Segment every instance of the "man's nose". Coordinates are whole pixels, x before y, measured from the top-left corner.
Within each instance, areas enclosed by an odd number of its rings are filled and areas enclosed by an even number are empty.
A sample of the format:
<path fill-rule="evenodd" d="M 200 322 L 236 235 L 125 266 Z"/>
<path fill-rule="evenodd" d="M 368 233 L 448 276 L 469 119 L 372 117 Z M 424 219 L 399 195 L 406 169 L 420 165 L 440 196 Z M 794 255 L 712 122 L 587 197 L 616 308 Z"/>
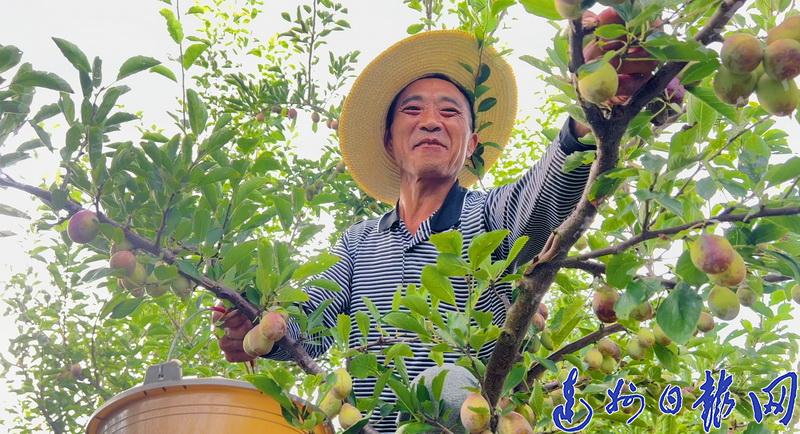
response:
<path fill-rule="evenodd" d="M 441 130 L 441 123 L 435 110 L 424 110 L 421 117 L 420 122 L 420 129 L 427 132 L 433 132 Z"/>

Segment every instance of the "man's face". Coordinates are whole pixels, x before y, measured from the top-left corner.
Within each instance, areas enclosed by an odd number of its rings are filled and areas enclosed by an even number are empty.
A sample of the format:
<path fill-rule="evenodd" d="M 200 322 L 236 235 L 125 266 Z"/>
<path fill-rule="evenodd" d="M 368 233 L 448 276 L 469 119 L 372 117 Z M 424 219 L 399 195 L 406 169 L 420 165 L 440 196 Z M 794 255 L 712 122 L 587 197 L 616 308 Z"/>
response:
<path fill-rule="evenodd" d="M 467 157 L 471 156 L 478 142 L 478 136 L 470 130 L 470 110 L 466 98 L 451 82 L 437 78 L 424 78 L 416 81 L 407 86 L 398 97 L 393 120 L 385 146 L 388 153 L 393 156 L 403 175 L 416 179 L 454 179 L 462 168 Z"/>

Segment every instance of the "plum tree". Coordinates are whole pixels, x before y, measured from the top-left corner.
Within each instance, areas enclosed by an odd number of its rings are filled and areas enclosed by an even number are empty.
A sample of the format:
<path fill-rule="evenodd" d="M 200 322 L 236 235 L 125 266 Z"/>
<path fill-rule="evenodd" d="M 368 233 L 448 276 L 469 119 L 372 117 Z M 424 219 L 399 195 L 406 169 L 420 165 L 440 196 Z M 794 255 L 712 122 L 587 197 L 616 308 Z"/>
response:
<path fill-rule="evenodd" d="M 182 357 L 190 374 L 243 376 L 283 403 L 291 401 L 290 391 L 323 407 L 311 416 L 284 404 L 286 421 L 304 431 L 338 414 L 341 425 L 397 411 L 409 419 L 397 432 L 436 431 L 445 415 L 434 396 L 437 388 L 406 378 L 408 358 L 429 357 L 438 363 L 454 355 L 480 384 L 490 425 L 477 432 L 497 432 L 513 410 L 528 422 L 517 430 L 554 431 L 547 415 L 562 398 L 565 366 L 582 353 L 589 369 L 576 385 L 576 395 L 597 404 L 616 373 L 646 385 L 648 401 L 659 386 L 690 380 L 720 353 L 742 362 L 741 390 L 776 374 L 773 367 L 793 356 L 796 338 L 785 329 L 785 304 L 796 298 L 792 258 L 798 241 L 796 164 L 790 139 L 770 117 L 795 113 L 794 81 L 767 82 L 791 63 L 791 48 L 797 20 L 790 17 L 765 33 L 787 13 L 788 6 L 742 8 L 743 1 L 644 4 L 639 1 L 601 1 L 612 9 L 565 1 L 560 6 L 577 5 L 543 57 L 521 57 L 544 74 L 547 91 L 540 126 L 519 119 L 502 157 L 485 179 L 485 158 L 498 151 L 495 144 L 479 142 L 468 169 L 489 188 L 521 178 L 540 151 L 527 145 L 556 137 L 559 122 L 568 115 L 591 131 L 581 139 L 595 148 L 567 155 L 562 171 L 589 179 L 562 224 L 552 223 L 548 240 L 522 240 L 499 233 L 484 233 L 468 246 L 457 230 L 435 233 L 422 241 L 439 255 L 420 281 L 394 290 L 391 314 L 364 309 L 336 312 L 304 304 L 311 292 L 335 291 L 337 285 L 319 277 L 334 261 L 330 255 L 312 255 L 356 222 L 378 218 L 392 207 L 362 193 L 334 145 L 351 131 L 336 129 L 347 87 L 357 69 L 354 50 L 328 43 L 327 34 L 346 29 L 339 3 L 309 0 L 288 14 L 287 30 L 266 42 L 252 36 L 247 28 L 263 8 L 249 4 L 245 14 L 222 14 L 219 2 L 191 9 L 203 25 L 194 35 L 178 38 L 168 64 L 136 56 L 111 82 L 101 60 L 84 62 L 79 49 L 56 42 L 78 71 L 75 82 L 35 71 L 32 65 L 14 61 L 17 51 L 6 44 L 0 50 L 0 186 L 33 194 L 45 204 L 33 228 L 65 230 L 74 243 L 46 236 L 31 256 L 48 260 L 49 288 L 31 296 L 27 275 L 13 279 L 12 315 L 24 335 L 14 343 L 27 383 L 42 388 L 41 396 L 19 388 L 26 410 L 12 413 L 55 423 L 50 432 L 80 431 L 73 421 L 92 413 L 75 402 L 75 395 L 97 403 L 136 383 L 149 360 Z M 552 21 L 560 11 L 531 2 L 510 10 L 511 2 L 461 2 L 456 9 L 439 8 L 441 2 L 406 2 L 424 15 L 407 30 L 456 26 L 475 35 L 483 48 L 506 42 L 498 30 L 508 14 L 531 12 Z M 174 125 L 143 126 L 120 97 L 127 75 L 152 72 L 180 76 Z M 246 365 L 226 364 L 213 340 L 215 331 L 200 321 L 215 297 L 226 301 L 213 309 L 217 328 L 231 312 L 242 312 L 259 333 L 246 336 L 246 350 L 256 358 Z M 464 62 L 460 81 L 474 100 L 475 130 L 481 138 L 496 125 L 495 65 Z M 771 333 L 730 324 L 756 351 L 741 349 L 713 333 L 714 317 L 702 310 L 704 293 L 714 314 L 730 315 L 717 284 L 770 323 Z M 675 241 L 695 239 L 701 231 L 717 233 L 737 246 L 725 267 L 711 253 L 671 255 Z M 50 151 L 60 164 L 56 178 L 38 186 L 22 184 L 12 173 L 16 161 Z M 314 134 L 324 117 L 330 144 L 316 161 L 297 157 L 298 111 L 309 113 Z M 399 399 L 353 397 L 352 377 L 375 378 Z M 98 231 L 81 244 L 69 231 L 84 208 L 101 211 L 88 220 Z M 636 426 L 665 430 L 651 405 Z M 44 323 L 65 325 L 55 334 L 20 314 L 23 306 Z M 276 346 L 298 366 L 259 357 Z M 84 360 L 86 381 L 69 381 L 74 360 Z M 317 361 L 305 351 L 314 341 L 332 344 Z M 486 296 L 504 303 L 506 318 L 485 310 Z M 769 60 L 760 62 L 754 38 L 773 44 Z M 614 432 L 617 421 L 595 418 L 592 430 Z M 513 266 L 493 252 L 530 254 Z M 464 306 L 449 303 L 456 291 L 475 296 Z M 431 343 L 431 354 L 418 354 L 408 340 Z M 27 100 L 36 88 L 36 101 L 55 97 L 39 111 Z M 257 63 L 254 74 L 236 64 L 241 56 Z M 323 230 L 319 217 L 332 215 L 333 231 Z M 718 57 L 712 43 L 729 32 Z M 690 416 L 677 415 L 676 426 L 691 426 Z M 632 360 L 625 360 L 616 342 L 625 342 Z M 347 360 L 350 371 L 325 372 Z M 135 340 L 152 355 L 129 351 Z M 202 44 L 205 49 L 191 66 L 187 62 Z M 97 309 L 79 309 L 87 300 L 98 301 Z M 285 333 L 290 321 L 301 337 Z M 316 75 L 323 72 L 333 77 L 325 84 Z M 585 315 L 589 295 L 595 315 Z M 510 297 L 498 289 L 511 284 Z M 756 90 L 760 105 L 748 98 Z M 220 47 L 235 47 L 235 57 Z M 478 351 L 493 342 L 493 352 Z M 85 324 L 98 324 L 91 335 Z M 54 319 L 51 312 L 70 312 Z"/>

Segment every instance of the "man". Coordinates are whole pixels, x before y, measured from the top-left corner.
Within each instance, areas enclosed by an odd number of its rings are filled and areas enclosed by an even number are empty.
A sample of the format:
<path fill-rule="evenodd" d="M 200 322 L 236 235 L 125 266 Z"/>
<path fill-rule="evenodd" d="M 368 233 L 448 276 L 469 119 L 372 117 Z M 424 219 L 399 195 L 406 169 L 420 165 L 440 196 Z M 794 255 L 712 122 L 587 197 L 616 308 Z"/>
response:
<path fill-rule="evenodd" d="M 505 228 L 511 233 L 493 255 L 493 261 L 506 257 L 515 239 L 523 235 L 531 237 L 511 269 L 530 260 L 543 246 L 552 231 L 572 212 L 585 186 L 590 166 L 582 166 L 566 174 L 561 168 L 568 153 L 591 148 L 576 140 L 589 129 L 570 120 L 539 162 L 514 183 L 484 193 L 465 189 L 477 179 L 465 166 L 479 143 L 496 143 L 501 148 L 509 138 L 516 114 L 516 85 L 511 67 L 488 46 L 479 51 L 474 37 L 460 31 L 434 31 L 411 36 L 386 50 L 360 74 L 345 102 L 339 128 L 341 150 L 348 169 L 359 186 L 376 199 L 397 205 L 392 211 L 380 217 L 355 224 L 347 230 L 332 251 L 342 259 L 319 277 L 335 280 L 344 290 L 335 293 L 316 287 L 305 288 L 311 298 L 302 308 L 311 313 L 324 299 L 333 301 L 323 314 L 327 327 L 335 327 L 337 314 L 368 310 L 363 298 L 368 297 L 383 315 L 391 311 L 392 297 L 398 285 L 420 284 L 421 269 L 435 261 L 438 252 L 429 240 L 431 234 L 456 229 L 463 233 L 463 257 L 471 240 L 480 233 Z M 253 326 L 240 315 L 229 319 L 220 345 L 230 362 L 250 359 L 242 350 L 242 337 Z M 409 376 L 413 378 L 435 363 L 427 358 L 429 350 L 421 343 L 411 342 L 415 356 L 406 360 Z M 493 313 L 493 322 L 502 326 L 507 310 L 494 291 L 485 291 L 476 308 Z M 333 341 L 328 337 L 312 340 L 302 337 L 295 323 L 290 323 L 288 334 L 299 339 L 314 358 L 323 354 Z M 375 379 L 355 379 L 354 392 L 360 398 L 373 395 Z M 383 419 L 373 414 L 371 424 L 382 433 L 396 431 L 395 416 Z M 453 280 L 457 304 L 466 303 L 468 289 L 463 281 Z M 487 168 L 500 156 L 500 150 L 487 145 L 482 155 Z M 480 84 L 486 87 L 476 104 L 473 100 L 477 70 L 481 77 Z M 289 356 L 278 347 L 265 357 L 286 361 Z M 499 284 L 497 292 L 510 300 L 511 283 Z M 389 389 L 380 392 L 380 399 L 393 404 L 395 396 Z M 479 357 L 488 357 L 495 346 L 491 343 L 480 350 Z M 367 340 L 372 343 L 380 337 L 373 323 Z M 358 345 L 361 333 L 355 329 L 350 338 L 351 345 Z M 459 355 L 447 354 L 444 362 L 453 363 Z M 487 110 L 484 101 L 490 97 L 497 102 Z M 480 63 L 488 65 L 488 75 L 479 67 Z M 441 303 L 442 311 L 452 308 Z"/>

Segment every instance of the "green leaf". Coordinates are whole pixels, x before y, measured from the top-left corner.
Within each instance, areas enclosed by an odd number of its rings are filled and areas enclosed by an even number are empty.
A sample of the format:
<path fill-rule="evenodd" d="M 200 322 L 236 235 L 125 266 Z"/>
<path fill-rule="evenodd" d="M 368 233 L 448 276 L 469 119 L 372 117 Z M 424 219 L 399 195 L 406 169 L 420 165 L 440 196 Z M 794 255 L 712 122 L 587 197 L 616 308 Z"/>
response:
<path fill-rule="evenodd" d="M 383 316 L 382 321 L 386 324 L 399 329 L 411 331 L 427 337 L 428 334 L 423 325 L 410 314 L 405 312 L 393 311 Z"/>
<path fill-rule="evenodd" d="M 351 319 L 349 315 L 341 314 L 337 314 L 337 321 L 336 330 L 339 338 L 338 340 L 340 345 L 344 346 L 348 346 L 352 325 Z"/>
<path fill-rule="evenodd" d="M 455 254 L 460 256 L 462 251 L 463 241 L 462 235 L 457 229 L 439 233 L 430 235 L 430 242 L 436 246 L 437 250 L 441 253 L 448 253 Z"/>
<path fill-rule="evenodd" d="M 340 260 L 339 256 L 327 253 L 323 253 L 312 259 L 300 266 L 293 272 L 292 279 L 297 280 L 302 280 L 308 277 L 316 275 L 328 269 Z"/>
<path fill-rule="evenodd" d="M 31 150 L 36 149 L 40 147 L 44 147 L 45 145 L 41 139 L 33 139 L 23 143 L 17 148 L 16 152 L 20 153 Z"/>
<path fill-rule="evenodd" d="M 74 44 L 64 39 L 53 37 L 53 40 L 62 53 L 73 66 L 80 71 L 91 73 L 91 67 L 87 56 Z"/>
<path fill-rule="evenodd" d="M 147 56 L 133 56 L 125 61 L 120 68 L 117 77 L 117 81 L 139 72 L 156 67 L 162 63 L 158 60 Z"/>
<path fill-rule="evenodd" d="M 163 76 L 173 81 L 173 82 L 177 82 L 177 78 L 175 74 L 168 67 L 164 65 L 157 65 L 150 68 L 149 71 Z"/>
<path fill-rule="evenodd" d="M 506 229 L 502 229 L 480 234 L 474 237 L 469 246 L 468 251 L 468 256 L 473 269 L 477 269 L 486 258 L 488 258 L 491 253 L 495 251 L 509 233 L 510 231 Z"/>
<path fill-rule="evenodd" d="M 372 353 L 364 353 L 356 355 L 352 358 L 348 367 L 348 371 L 356 378 L 366 378 L 372 375 L 377 369 L 377 356 Z"/>
<path fill-rule="evenodd" d="M 719 100 L 711 89 L 698 86 L 693 88 L 688 88 L 687 91 L 705 103 L 718 113 L 734 123 L 738 123 L 738 113 L 736 109 L 729 105 Z"/>
<path fill-rule="evenodd" d="M 102 83 L 102 59 L 96 56 L 93 61 L 92 72 L 92 83 L 95 88 L 99 88 Z"/>
<path fill-rule="evenodd" d="M 311 286 L 327 290 L 333 292 L 340 292 L 342 289 L 340 285 L 336 282 L 332 280 L 328 279 L 311 279 L 306 282 L 306 286 Z"/>
<path fill-rule="evenodd" d="M 22 57 L 22 51 L 15 46 L 11 45 L 8 45 L 0 47 L 0 73 L 4 72 L 17 65 Z"/>
<path fill-rule="evenodd" d="M 114 307 L 111 313 L 111 318 L 118 319 L 126 317 L 135 311 L 142 303 L 144 299 L 138 298 L 132 298 L 123 300 Z"/>
<path fill-rule="evenodd" d="M 716 53 L 701 44 L 693 39 L 682 41 L 671 35 L 661 34 L 663 35 L 642 42 L 642 46 L 651 54 L 660 60 L 667 61 L 707 61 L 716 57 Z"/>
<path fill-rule="evenodd" d="M 162 8 L 159 13 L 165 18 L 168 32 L 175 43 L 181 43 L 184 37 L 182 26 L 180 22 L 170 8 Z"/>
<path fill-rule="evenodd" d="M 300 289 L 294 288 L 281 288 L 277 293 L 277 301 L 282 304 L 303 303 L 309 300 L 309 295 L 304 291 Z"/>
<path fill-rule="evenodd" d="M 597 199 L 606 197 L 613 193 L 625 180 L 621 177 L 615 176 L 615 174 L 626 169 L 620 168 L 615 168 L 598 176 L 595 181 L 591 184 L 588 196 L 589 200 L 593 201 Z"/>
<path fill-rule="evenodd" d="M 30 156 L 29 154 L 21 152 L 14 152 L 0 156 L 0 168 L 7 167 L 19 161 L 29 158 Z"/>
<path fill-rule="evenodd" d="M 237 245 L 227 250 L 224 255 L 221 263 L 222 271 L 223 273 L 247 259 L 252 259 L 254 252 L 257 246 L 257 240 L 250 240 Z"/>
<path fill-rule="evenodd" d="M 712 74 L 718 70 L 720 65 L 719 61 L 715 58 L 712 58 L 705 61 L 692 64 L 685 69 L 680 80 L 684 85 L 700 81 L 704 78 Z"/>
<path fill-rule="evenodd" d="M 692 335 L 695 330 L 700 314 L 702 306 L 702 298 L 690 287 L 681 281 L 670 293 L 659 307 L 656 316 L 657 323 L 669 338 L 679 344 L 685 344 Z"/>
<path fill-rule="evenodd" d="M 407 33 L 412 35 L 418 33 L 424 29 L 424 24 L 422 23 L 418 23 L 408 26 L 406 30 L 408 32 Z"/>
<path fill-rule="evenodd" d="M 26 219 L 31 218 L 27 214 L 8 205 L 0 203 L 0 214 L 6 215 L 8 216 L 21 218 Z"/>
<path fill-rule="evenodd" d="M 526 375 L 527 371 L 523 363 L 516 363 L 513 367 L 506 378 L 504 382 L 501 394 L 504 396 L 508 394 L 515 387 L 522 382 Z"/>
<path fill-rule="evenodd" d="M 189 115 L 189 120 L 192 131 L 194 134 L 199 136 L 204 130 L 206 126 L 208 118 L 208 112 L 205 104 L 194 89 L 188 89 L 186 92 Z"/>
<path fill-rule="evenodd" d="M 18 72 L 12 81 L 12 85 L 31 87 L 38 87 L 45 88 L 68 93 L 73 93 L 73 90 L 66 81 L 54 73 L 31 70 Z"/>
<path fill-rule="evenodd" d="M 554 1 L 550 0 L 519 0 L 527 12 L 550 20 L 561 20 L 563 19 L 556 9 Z"/>
<path fill-rule="evenodd" d="M 105 92 L 102 102 L 94 114 L 93 119 L 95 123 L 99 123 L 103 122 L 108 114 L 113 108 L 119 97 L 131 89 L 127 86 L 117 86 L 110 88 Z"/>
<path fill-rule="evenodd" d="M 706 274 L 700 270 L 696 268 L 691 260 L 689 251 L 687 248 L 680 256 L 676 265 L 675 273 L 687 283 L 694 286 L 698 286 L 708 281 L 708 278 Z"/>
<path fill-rule="evenodd" d="M 772 165 L 768 168 L 766 178 L 770 185 L 777 185 L 789 180 L 797 179 L 800 175 L 800 157 L 795 156 L 782 163 Z"/>
<path fill-rule="evenodd" d="M 257 388 L 257 389 L 276 400 L 283 408 L 292 408 L 294 405 L 284 392 L 282 387 L 272 379 L 263 374 L 248 374 L 243 377 Z"/>
<path fill-rule="evenodd" d="M 444 302 L 453 306 L 456 305 L 453 286 L 448 277 L 441 274 L 437 268 L 433 264 L 424 265 L 421 275 L 421 283 L 431 294 Z"/>
<path fill-rule="evenodd" d="M 476 87 L 487 81 L 491 73 L 491 69 L 490 68 L 487 64 L 481 63 L 479 67 L 479 73 L 477 77 L 476 78 Z"/>
<path fill-rule="evenodd" d="M 33 124 L 37 124 L 44 120 L 48 119 L 60 113 L 61 113 L 61 109 L 57 103 L 53 103 L 42 106 L 39 110 L 30 121 Z"/>
<path fill-rule="evenodd" d="M 293 222 L 294 216 L 292 209 L 292 205 L 290 201 L 284 198 L 277 196 L 273 198 L 273 202 L 278 212 L 278 215 L 281 226 L 287 232 L 291 227 Z"/>
<path fill-rule="evenodd" d="M 671 197 L 664 193 L 660 192 L 653 192 L 653 196 L 656 201 L 665 208 L 672 212 L 676 216 L 681 217 L 683 214 L 683 207 L 682 203 L 678 200 Z"/>
<path fill-rule="evenodd" d="M 529 55 L 520 56 L 520 60 L 521 60 L 548 74 L 552 73 L 552 67 L 548 63 L 537 58 Z"/>
<path fill-rule="evenodd" d="M 608 283 L 613 286 L 619 288 L 625 288 L 632 280 L 641 263 L 637 257 L 629 253 L 626 252 L 615 255 L 613 255 L 609 261 L 606 274 Z"/>
<path fill-rule="evenodd" d="M 43 128 L 38 125 L 30 124 L 31 128 L 35 131 L 38 137 L 47 148 L 52 151 L 53 149 L 50 134 L 46 132 Z"/>
<path fill-rule="evenodd" d="M 782 226 L 791 231 L 796 233 L 800 233 L 800 216 L 795 215 L 793 216 L 779 216 L 771 217 L 770 220 L 772 222 Z"/>
<path fill-rule="evenodd" d="M 108 127 L 120 124 L 126 122 L 139 119 L 136 115 L 130 113 L 122 112 L 117 112 L 112 115 L 106 119 L 105 126 Z"/>
<path fill-rule="evenodd" d="M 0 101 L 0 113 L 26 114 L 30 111 L 29 105 L 23 102 L 19 101 Z"/>
<path fill-rule="evenodd" d="M 525 245 L 528 243 L 529 237 L 525 235 L 522 235 L 515 240 L 509 253 L 506 258 L 506 264 L 511 264 Z"/>
<path fill-rule="evenodd" d="M 226 144 L 235 136 L 235 131 L 230 128 L 223 128 L 219 130 L 214 132 L 213 132 L 206 142 L 203 147 L 203 152 L 208 153 L 212 153 Z"/>
<path fill-rule="evenodd" d="M 760 423 L 753 421 L 748 424 L 743 434 L 771 434 L 771 431 L 765 427 Z"/>
<path fill-rule="evenodd" d="M 497 100 L 493 97 L 489 97 L 481 101 L 478 108 L 478 113 L 483 112 L 485 112 L 489 110 L 496 104 Z"/>
<path fill-rule="evenodd" d="M 787 232 L 785 228 L 781 226 L 765 220 L 761 220 L 758 224 L 752 231 L 747 242 L 752 245 L 774 241 L 781 239 Z"/>
<path fill-rule="evenodd" d="M 581 151 L 573 152 L 566 157 L 562 170 L 563 172 L 567 173 L 571 172 L 575 169 L 582 166 L 591 164 L 595 160 L 596 154 L 596 150 L 590 150 L 586 151 Z"/>
<path fill-rule="evenodd" d="M 678 358 L 670 349 L 659 344 L 654 345 L 654 352 L 661 364 L 663 366 L 668 370 L 676 374 L 680 374 L 680 367 Z"/>
<path fill-rule="evenodd" d="M 625 26 L 620 24 L 608 24 L 606 25 L 602 25 L 596 28 L 594 32 L 596 36 L 607 39 L 614 39 L 627 34 L 627 30 Z"/>
<path fill-rule="evenodd" d="M 182 63 L 183 69 L 189 69 L 195 62 L 199 57 L 208 47 L 208 45 L 204 43 L 195 43 L 186 48 L 183 56 Z"/>

